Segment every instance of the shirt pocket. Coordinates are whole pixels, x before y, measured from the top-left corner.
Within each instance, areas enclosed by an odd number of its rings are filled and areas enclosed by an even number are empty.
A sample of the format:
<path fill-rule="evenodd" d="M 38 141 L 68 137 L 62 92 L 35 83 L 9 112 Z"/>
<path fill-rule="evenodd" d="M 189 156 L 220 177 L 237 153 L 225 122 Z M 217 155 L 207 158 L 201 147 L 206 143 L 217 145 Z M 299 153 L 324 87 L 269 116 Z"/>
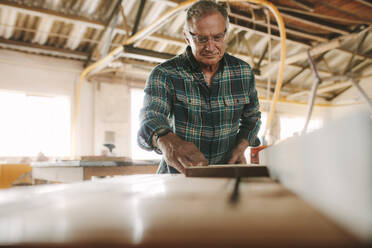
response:
<path fill-rule="evenodd" d="M 238 121 L 242 115 L 244 108 L 245 105 L 249 104 L 250 101 L 248 96 L 243 94 L 235 94 L 237 95 L 225 96 L 224 99 L 224 114 L 225 118 L 224 119 L 228 122 L 232 122 L 232 124 L 238 124 L 237 120 Z"/>
<path fill-rule="evenodd" d="M 196 125 L 200 124 L 201 120 L 201 100 L 198 98 L 194 96 L 189 96 L 181 94 L 176 94 L 175 111 L 175 116 L 177 121 L 180 121 L 185 123 L 196 124 Z"/>

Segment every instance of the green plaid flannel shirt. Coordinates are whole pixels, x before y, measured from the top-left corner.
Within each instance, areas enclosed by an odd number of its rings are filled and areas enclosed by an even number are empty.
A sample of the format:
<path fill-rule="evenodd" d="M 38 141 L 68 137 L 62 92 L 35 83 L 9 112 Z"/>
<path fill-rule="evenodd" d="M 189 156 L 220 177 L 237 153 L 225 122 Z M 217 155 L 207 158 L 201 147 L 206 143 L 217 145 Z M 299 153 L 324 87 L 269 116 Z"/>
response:
<path fill-rule="evenodd" d="M 192 54 L 189 46 L 184 53 L 161 64 L 154 68 L 146 82 L 144 104 L 140 116 L 141 127 L 138 133 L 138 143 L 141 148 L 148 150 L 154 150 L 152 139 L 154 132 L 164 128 L 171 130 L 181 138 L 195 144 L 211 164 L 226 164 L 230 157 L 230 153 L 240 139 L 247 139 L 251 146 L 260 145 L 257 136 L 261 123 L 260 118 L 259 103 L 256 92 L 254 75 L 249 65 L 244 61 L 225 53 L 221 61 L 221 65 L 214 77 L 212 83 L 209 87 L 199 66 Z M 166 164 L 162 160 L 160 171 L 164 171 Z"/>

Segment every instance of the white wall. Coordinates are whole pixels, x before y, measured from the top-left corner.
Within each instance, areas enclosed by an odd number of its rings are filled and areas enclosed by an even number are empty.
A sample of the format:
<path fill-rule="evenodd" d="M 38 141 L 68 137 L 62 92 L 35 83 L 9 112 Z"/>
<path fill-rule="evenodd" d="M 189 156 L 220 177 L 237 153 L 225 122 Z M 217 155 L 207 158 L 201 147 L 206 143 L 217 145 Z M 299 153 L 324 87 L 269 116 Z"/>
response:
<path fill-rule="evenodd" d="M 3 89 L 13 91 L 19 91 L 31 93 L 57 96 L 68 96 L 71 100 L 71 120 L 73 120 L 73 115 L 75 108 L 75 94 L 76 88 L 80 74 L 83 68 L 82 62 L 58 58 L 49 57 L 30 54 L 14 51 L 0 49 L 0 90 Z M 76 155 L 91 155 L 93 152 L 93 90 L 92 84 L 84 82 L 81 92 L 79 117 L 77 133 L 77 140 Z"/>
<path fill-rule="evenodd" d="M 108 143 L 112 143 L 116 146 L 114 153 L 118 156 L 122 156 L 131 157 L 131 134 L 135 135 L 136 130 L 134 130 L 132 134 L 130 118 L 131 117 L 130 106 L 130 87 L 124 82 L 118 84 L 106 83 L 102 82 L 98 83 L 94 83 L 95 87 L 94 94 L 94 121 L 95 125 L 94 128 L 95 140 L 94 153 L 97 155 L 101 154 L 105 150 L 103 144 Z M 114 138 L 108 138 L 105 132 L 113 132 Z"/>

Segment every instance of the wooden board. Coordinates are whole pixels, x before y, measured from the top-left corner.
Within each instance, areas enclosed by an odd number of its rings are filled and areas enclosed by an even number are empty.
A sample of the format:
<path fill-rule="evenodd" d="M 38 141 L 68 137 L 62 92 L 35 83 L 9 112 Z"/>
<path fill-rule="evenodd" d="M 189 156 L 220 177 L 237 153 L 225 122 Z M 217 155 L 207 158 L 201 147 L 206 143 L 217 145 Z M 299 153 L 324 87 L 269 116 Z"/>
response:
<path fill-rule="evenodd" d="M 229 200 L 236 181 L 228 178 L 188 178 L 183 175 L 133 175 L 87 181 L 65 185 L 47 185 L 35 187 L 22 187 L 0 191 L 0 246 L 13 247 L 105 248 L 107 247 L 178 248 L 201 247 L 205 248 L 290 247 L 311 248 L 315 247 L 340 248 L 360 247 L 360 243 L 353 237 L 305 202 L 278 183 L 267 177 L 253 178 L 242 178 L 239 188 L 239 200 L 233 205 Z"/>
<path fill-rule="evenodd" d="M 84 161 L 128 161 L 128 162 L 132 161 L 132 159 L 128 157 L 121 157 L 103 156 L 70 156 L 72 157 L 68 157 L 56 158 L 57 161 L 77 161 L 75 160 Z"/>
<path fill-rule="evenodd" d="M 229 178 L 234 177 L 268 177 L 269 175 L 268 170 L 266 166 L 252 165 L 245 165 L 239 164 L 241 165 L 218 165 L 200 166 L 190 167 L 185 169 L 185 173 L 186 177 L 225 177 Z"/>

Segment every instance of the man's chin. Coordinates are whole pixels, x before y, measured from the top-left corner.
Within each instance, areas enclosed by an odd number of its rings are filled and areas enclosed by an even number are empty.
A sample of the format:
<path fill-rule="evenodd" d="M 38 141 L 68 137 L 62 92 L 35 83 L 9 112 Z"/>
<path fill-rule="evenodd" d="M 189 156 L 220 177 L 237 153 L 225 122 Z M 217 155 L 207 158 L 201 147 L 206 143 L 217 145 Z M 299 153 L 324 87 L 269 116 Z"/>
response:
<path fill-rule="evenodd" d="M 221 58 L 215 57 L 203 57 L 203 61 L 201 61 L 203 64 L 208 65 L 214 65 L 218 63 L 220 59 Z"/>

